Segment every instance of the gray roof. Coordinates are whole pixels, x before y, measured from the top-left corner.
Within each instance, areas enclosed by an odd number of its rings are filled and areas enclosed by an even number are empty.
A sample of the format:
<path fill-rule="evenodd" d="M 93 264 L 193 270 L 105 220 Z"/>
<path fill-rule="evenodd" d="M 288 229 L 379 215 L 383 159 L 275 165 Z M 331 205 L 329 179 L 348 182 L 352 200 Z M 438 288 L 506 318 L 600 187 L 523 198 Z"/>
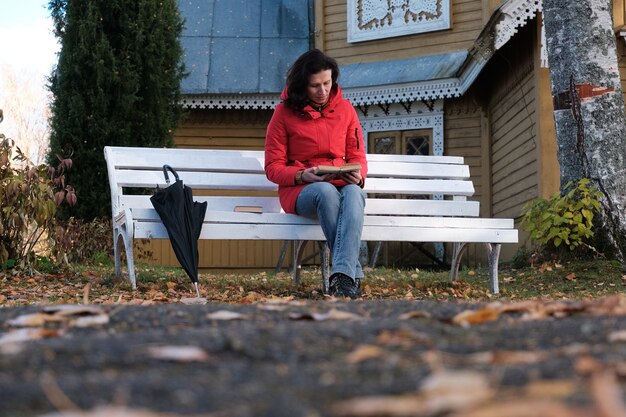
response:
<path fill-rule="evenodd" d="M 286 70 L 296 58 L 310 48 L 310 39 L 312 12 L 309 0 L 178 0 L 179 10 L 186 24 L 180 41 L 185 51 L 184 60 L 189 76 L 183 80 L 181 87 L 183 94 L 200 94 L 275 93 L 282 91 Z"/>
<path fill-rule="evenodd" d="M 339 83 L 343 89 L 394 84 L 410 83 L 444 79 L 458 76 L 459 71 L 468 56 L 467 50 L 449 53 L 397 60 L 366 63 L 357 63 L 340 66 L 340 74 Z"/>
<path fill-rule="evenodd" d="M 180 12 L 185 21 L 185 27 L 181 40 L 185 53 L 185 64 L 189 75 L 182 83 L 182 93 L 187 95 L 278 94 L 284 88 L 286 71 L 295 59 L 310 48 L 310 40 L 313 24 L 312 0 L 178 0 Z M 387 61 L 341 65 L 339 83 L 344 89 L 430 81 L 456 77 L 468 57 L 467 50 L 443 54 Z"/>

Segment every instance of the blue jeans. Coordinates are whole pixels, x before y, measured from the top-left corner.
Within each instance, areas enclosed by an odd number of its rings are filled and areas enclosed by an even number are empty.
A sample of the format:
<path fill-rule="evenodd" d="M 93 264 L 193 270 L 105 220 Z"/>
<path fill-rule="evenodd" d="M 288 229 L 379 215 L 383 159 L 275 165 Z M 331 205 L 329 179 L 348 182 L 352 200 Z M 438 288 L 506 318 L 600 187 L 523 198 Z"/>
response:
<path fill-rule="evenodd" d="M 307 185 L 300 193 L 296 202 L 296 208 L 297 214 L 310 218 L 319 219 L 321 227 L 332 253 L 332 264 L 331 275 L 335 273 L 342 273 L 352 278 L 362 278 L 364 274 L 359 261 L 359 254 L 364 216 L 365 198 L 366 194 L 359 186 L 352 184 L 339 188 L 327 182 L 317 182 Z"/>

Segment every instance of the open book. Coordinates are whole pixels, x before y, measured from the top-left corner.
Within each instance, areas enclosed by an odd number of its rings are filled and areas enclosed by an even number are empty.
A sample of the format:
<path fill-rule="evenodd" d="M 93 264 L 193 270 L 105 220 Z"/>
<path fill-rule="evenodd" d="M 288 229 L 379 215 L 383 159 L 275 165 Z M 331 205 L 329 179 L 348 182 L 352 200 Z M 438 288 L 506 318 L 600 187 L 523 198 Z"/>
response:
<path fill-rule="evenodd" d="M 335 174 L 339 175 L 350 172 L 357 171 L 361 169 L 361 163 L 348 163 L 341 166 L 323 165 L 319 165 L 314 172 L 316 175 Z"/>

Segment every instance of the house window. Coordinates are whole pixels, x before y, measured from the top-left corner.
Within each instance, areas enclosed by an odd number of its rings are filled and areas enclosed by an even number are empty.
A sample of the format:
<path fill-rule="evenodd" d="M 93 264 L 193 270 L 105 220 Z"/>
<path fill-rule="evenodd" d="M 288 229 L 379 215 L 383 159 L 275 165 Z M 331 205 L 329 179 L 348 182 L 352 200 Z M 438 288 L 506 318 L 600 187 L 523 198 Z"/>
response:
<path fill-rule="evenodd" d="M 370 264 L 374 267 L 380 260 L 383 265 L 420 265 L 430 260 L 440 264 L 444 258 L 444 246 L 440 243 L 429 244 L 423 243 L 391 242 L 375 242 L 370 244 L 371 254 Z M 378 154 L 433 155 L 433 129 L 418 129 L 416 130 L 369 132 L 368 153 Z M 385 198 L 428 198 L 428 196 L 402 196 L 386 195 Z M 382 259 L 378 258 L 382 252 Z"/>
<path fill-rule="evenodd" d="M 394 154 L 417 155 L 432 155 L 432 129 L 418 129 L 420 130 L 380 132 L 373 132 L 369 134 L 369 147 L 368 152 L 376 154 Z"/>
<path fill-rule="evenodd" d="M 450 0 L 348 0 L 347 12 L 348 28 L 348 42 L 358 42 L 447 29 L 451 28 Z"/>

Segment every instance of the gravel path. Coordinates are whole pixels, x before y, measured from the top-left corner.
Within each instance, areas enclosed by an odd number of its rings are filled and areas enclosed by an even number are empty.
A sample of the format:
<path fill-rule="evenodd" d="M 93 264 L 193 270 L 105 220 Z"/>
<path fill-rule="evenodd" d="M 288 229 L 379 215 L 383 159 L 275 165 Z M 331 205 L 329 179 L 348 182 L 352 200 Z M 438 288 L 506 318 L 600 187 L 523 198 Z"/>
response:
<path fill-rule="evenodd" d="M 619 416 L 623 409 L 621 378 L 626 375 L 626 300 L 619 297 L 587 303 L 527 303 L 486 305 L 421 301 L 294 302 L 245 305 L 210 304 L 202 305 L 167 304 L 148 306 L 65 306 L 0 308 L 0 416 L 98 416 L 155 417 L 179 415 L 210 416 L 287 416 L 291 417 L 342 416 L 558 416 Z M 610 415 L 601 409 L 609 401 Z M 521 414 L 531 405 L 534 414 Z"/>

